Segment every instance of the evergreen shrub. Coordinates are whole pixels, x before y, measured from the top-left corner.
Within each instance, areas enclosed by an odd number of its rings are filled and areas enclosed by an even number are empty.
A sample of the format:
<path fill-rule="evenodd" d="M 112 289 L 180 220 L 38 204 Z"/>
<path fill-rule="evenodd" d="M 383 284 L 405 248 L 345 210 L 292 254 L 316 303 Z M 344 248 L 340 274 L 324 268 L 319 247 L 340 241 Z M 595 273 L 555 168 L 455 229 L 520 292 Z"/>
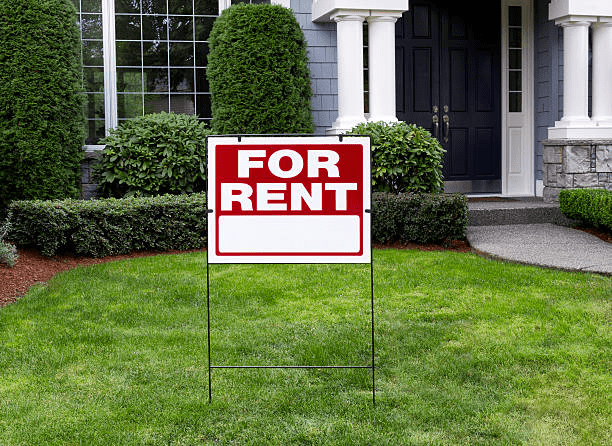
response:
<path fill-rule="evenodd" d="M 168 193 L 173 194 L 200 192 L 206 189 L 206 137 L 211 131 L 195 116 L 162 112 L 148 115 L 125 121 L 100 142 L 106 145 L 95 168 L 97 181 L 103 195 L 117 197 L 140 195 L 148 196 Z"/>
<path fill-rule="evenodd" d="M 15 245 L 5 240 L 6 237 L 11 227 L 11 215 L 9 214 L 6 218 L 5 222 L 0 226 L 0 264 L 5 263 L 8 267 L 12 267 L 15 265 L 18 258 L 18 254 Z"/>
<path fill-rule="evenodd" d="M 421 192 L 432 193 L 442 191 L 444 186 L 442 171 L 442 162 L 445 151 L 437 139 L 433 138 L 429 132 L 422 128 L 413 124 L 399 123 L 371 122 L 357 125 L 348 134 L 371 136 L 372 176 L 373 191 L 401 193 L 406 192 Z"/>
<path fill-rule="evenodd" d="M 559 195 L 560 210 L 566 216 L 571 219 L 580 220 L 588 225 L 609 231 L 612 231 L 612 191 L 603 189 L 576 189 L 572 190 L 562 190 Z"/>
<path fill-rule="evenodd" d="M 307 64 L 307 46 L 304 35 L 291 10 L 275 5 L 237 4 L 226 9 L 216 21 L 210 34 L 207 75 L 212 95 L 212 128 L 216 134 L 263 134 L 286 133 L 312 133 L 314 128 L 312 119 L 311 100 L 312 95 L 309 71 Z"/>
<path fill-rule="evenodd" d="M 134 197 L 119 199 L 114 198 L 86 201 L 80 200 L 53 200 L 13 201 L 10 206 L 12 227 L 7 238 L 19 246 L 36 248 L 44 255 L 49 256 L 66 251 L 89 257 L 101 257 L 144 250 L 197 249 L 204 247 L 206 243 L 207 204 L 205 194 L 166 195 L 153 197 Z"/>
<path fill-rule="evenodd" d="M 80 162 L 82 158 L 85 126 L 83 107 L 81 55 L 81 45 L 76 12 L 72 0 L 0 0 L 0 208 L 6 207 L 11 200 L 22 199 L 46 199 L 76 197 L 80 194 Z"/>

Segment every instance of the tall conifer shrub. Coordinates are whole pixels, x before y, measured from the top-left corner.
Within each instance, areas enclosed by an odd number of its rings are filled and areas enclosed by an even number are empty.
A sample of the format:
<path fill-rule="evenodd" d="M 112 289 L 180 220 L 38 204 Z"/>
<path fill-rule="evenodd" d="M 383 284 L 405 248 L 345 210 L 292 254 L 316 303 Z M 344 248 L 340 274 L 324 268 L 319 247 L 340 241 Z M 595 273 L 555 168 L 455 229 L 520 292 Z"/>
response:
<path fill-rule="evenodd" d="M 70 0 L 0 0 L 0 209 L 14 199 L 49 199 L 79 196 L 80 172 L 80 163 L 84 138 L 84 127 L 80 38 L 75 8 Z"/>
<path fill-rule="evenodd" d="M 282 6 L 239 4 L 226 9 L 215 22 L 209 38 L 210 49 L 207 72 L 212 98 L 213 131 L 220 134 L 287 133 L 313 133 L 312 111 L 310 102 L 312 94 L 309 71 L 307 64 L 307 47 L 304 35 L 292 12 Z"/>

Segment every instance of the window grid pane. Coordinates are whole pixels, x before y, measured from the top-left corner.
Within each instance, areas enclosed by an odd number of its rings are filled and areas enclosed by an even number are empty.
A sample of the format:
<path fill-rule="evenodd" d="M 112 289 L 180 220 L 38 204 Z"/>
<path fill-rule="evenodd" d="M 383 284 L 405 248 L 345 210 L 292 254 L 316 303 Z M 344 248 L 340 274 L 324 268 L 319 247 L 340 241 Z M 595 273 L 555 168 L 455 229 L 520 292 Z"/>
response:
<path fill-rule="evenodd" d="M 86 122 L 86 129 L 85 144 L 97 144 L 105 135 L 104 81 L 104 70 L 102 34 L 102 9 L 101 0 L 73 0 L 77 13 L 82 43 L 81 53 L 83 62 L 83 86 L 86 98 L 83 105 Z"/>
<path fill-rule="evenodd" d="M 508 53 L 508 109 L 511 113 L 518 113 L 522 112 L 522 33 L 522 6 L 508 6 L 508 44 L 509 48 Z"/>
<path fill-rule="evenodd" d="M 205 79 L 205 75 L 208 49 L 208 37 L 214 21 L 217 17 L 218 3 L 210 0 L 155 0 L 151 2 L 140 2 L 136 0 L 115 0 L 123 5 L 117 9 L 115 16 L 117 29 L 122 26 L 123 31 L 117 33 L 117 85 L 119 93 L 140 96 L 142 103 L 141 111 L 143 114 L 161 111 L 173 111 L 179 113 L 198 114 L 201 118 L 210 119 L 210 107 L 197 96 L 208 91 L 208 83 Z M 140 70 L 141 75 L 140 90 L 136 81 L 126 82 L 125 74 L 134 70 Z M 134 113 L 134 106 L 119 107 L 119 119 L 125 119 Z M 130 104 L 135 100 L 131 97 Z M 122 98 L 125 105 L 126 98 Z"/>

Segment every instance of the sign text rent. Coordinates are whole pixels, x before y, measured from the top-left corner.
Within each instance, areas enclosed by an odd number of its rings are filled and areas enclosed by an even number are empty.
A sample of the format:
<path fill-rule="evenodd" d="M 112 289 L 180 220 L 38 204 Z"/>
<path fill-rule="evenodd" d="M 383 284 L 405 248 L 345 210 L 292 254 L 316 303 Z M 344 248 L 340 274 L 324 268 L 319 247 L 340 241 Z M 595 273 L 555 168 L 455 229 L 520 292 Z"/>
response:
<path fill-rule="evenodd" d="M 231 183 L 221 183 L 221 211 L 232 211 L 234 203 L 238 203 L 241 211 L 302 211 L 304 206 L 313 211 L 323 211 L 323 193 L 330 193 L 333 198 L 335 211 L 347 211 L 347 196 L 350 191 L 357 191 L 359 185 L 355 182 L 335 182 L 331 183 L 313 182 L 307 185 L 301 182 L 267 182 L 257 183 L 255 189 L 247 183 L 233 182 Z M 275 151 L 268 158 L 266 150 L 237 150 L 237 177 L 248 179 L 260 169 L 265 169 L 266 173 L 280 179 L 293 179 L 305 171 L 308 179 L 318 179 L 324 171 L 326 178 L 340 178 L 338 163 L 340 158 L 338 152 L 331 150 L 307 150 L 305 157 L 296 151 L 287 149 Z"/>

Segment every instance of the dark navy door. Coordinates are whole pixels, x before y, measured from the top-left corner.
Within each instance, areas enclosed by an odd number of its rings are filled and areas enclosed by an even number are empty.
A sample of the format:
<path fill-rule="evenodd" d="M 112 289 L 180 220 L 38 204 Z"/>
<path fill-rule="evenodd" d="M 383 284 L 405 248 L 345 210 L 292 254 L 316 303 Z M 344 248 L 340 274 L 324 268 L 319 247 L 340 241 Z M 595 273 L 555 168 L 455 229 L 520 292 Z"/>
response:
<path fill-rule="evenodd" d="M 412 0 L 409 9 L 397 23 L 396 34 L 398 118 L 409 123 L 415 123 L 428 129 L 437 137 L 447 151 L 444 161 L 444 176 L 447 181 L 488 181 L 501 179 L 501 25 L 500 2 L 488 0 L 465 3 L 449 0 Z"/>

